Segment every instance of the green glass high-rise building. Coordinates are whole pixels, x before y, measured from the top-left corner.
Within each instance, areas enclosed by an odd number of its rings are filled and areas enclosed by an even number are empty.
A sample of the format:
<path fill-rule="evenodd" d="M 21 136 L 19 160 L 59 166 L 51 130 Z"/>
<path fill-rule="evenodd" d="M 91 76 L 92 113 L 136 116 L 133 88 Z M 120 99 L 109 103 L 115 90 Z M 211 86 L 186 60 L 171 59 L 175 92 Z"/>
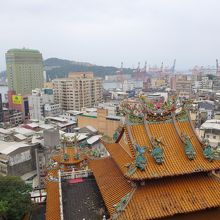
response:
<path fill-rule="evenodd" d="M 37 50 L 27 49 L 23 48 L 25 49 L 11 49 L 7 51 L 6 56 L 6 67 L 8 83 L 9 90 L 15 90 L 17 94 L 25 95 L 27 94 L 31 94 L 31 91 L 36 88 L 42 88 L 43 86 L 44 79 L 43 78 L 43 61 L 42 54 Z"/>

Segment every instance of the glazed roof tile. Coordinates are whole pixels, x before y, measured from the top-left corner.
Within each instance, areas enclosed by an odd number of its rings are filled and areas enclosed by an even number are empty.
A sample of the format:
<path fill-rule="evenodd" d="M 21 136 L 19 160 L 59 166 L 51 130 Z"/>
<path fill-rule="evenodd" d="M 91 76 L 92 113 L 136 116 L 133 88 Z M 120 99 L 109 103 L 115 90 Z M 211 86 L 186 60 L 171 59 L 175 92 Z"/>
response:
<path fill-rule="evenodd" d="M 119 143 L 124 150 L 129 156 L 129 157 L 133 158 L 133 152 L 131 150 L 129 145 L 131 144 L 129 143 L 128 142 L 128 141 L 126 133 L 124 132 L 122 137 L 119 142 Z"/>
<path fill-rule="evenodd" d="M 63 153 L 59 152 L 59 154 L 53 156 L 52 159 L 60 164 L 60 163 L 68 165 L 69 164 L 77 164 L 81 162 L 82 160 L 83 162 L 83 158 L 78 159 L 74 159 L 76 158 L 74 157 L 76 153 L 75 152 L 75 148 L 71 147 L 65 147 L 65 153 L 69 156 L 68 160 L 65 161 L 63 158 Z"/>
<path fill-rule="evenodd" d="M 121 173 L 117 166 L 111 158 L 104 158 L 106 159 L 97 160 L 93 160 L 89 161 L 89 165 L 93 172 L 102 195 L 107 208 L 111 216 L 114 212 L 114 205 L 118 203 L 122 197 L 123 197 L 133 189 L 128 181 Z"/>
<path fill-rule="evenodd" d="M 131 138 L 127 140 L 128 144 L 133 138 L 135 142 L 141 146 L 146 146 L 148 150 L 145 154 L 147 161 L 145 171 L 141 171 L 137 169 L 135 173 L 130 176 L 127 174 L 127 170 L 126 165 L 134 160 L 130 155 L 133 153 L 128 151 L 130 148 L 123 146 L 119 140 L 119 143 L 110 144 L 104 143 L 107 149 L 118 166 L 124 175 L 129 178 L 135 180 L 156 178 L 168 176 L 179 175 L 198 172 L 214 170 L 220 168 L 220 161 L 216 161 L 210 162 L 203 156 L 203 149 L 194 132 L 191 127 L 189 120 L 188 122 L 178 122 L 177 124 L 181 132 L 187 133 L 192 139 L 193 148 L 194 148 L 196 152 L 196 156 L 194 160 L 189 160 L 186 155 L 184 150 L 184 146 L 172 122 L 162 123 L 153 123 L 148 125 L 152 136 L 156 138 L 160 138 L 164 145 L 163 147 L 164 151 L 164 163 L 160 165 L 156 164 L 155 160 L 151 155 L 149 151 L 152 150 L 152 146 L 145 128 L 143 124 L 135 125 L 131 125 L 127 127 L 130 131 Z"/>
<path fill-rule="evenodd" d="M 151 180 L 147 182 L 145 186 L 138 187 L 129 203 L 119 219 L 142 220 L 159 218 L 167 216 L 172 216 L 176 214 L 192 212 L 220 206 L 220 190 L 219 192 L 220 183 L 219 181 L 205 173 L 201 173 L 199 174 L 168 178 L 157 180 Z"/>
<path fill-rule="evenodd" d="M 47 196 L 46 205 L 46 220 L 60 220 L 60 210 L 59 193 L 59 187 L 58 182 L 54 182 L 49 180 L 47 180 L 46 185 Z M 48 176 L 57 177 L 57 169 L 53 169 L 48 171 Z"/>
<path fill-rule="evenodd" d="M 138 186 L 124 210 L 118 218 L 122 220 L 126 219 L 133 220 L 137 219 L 142 220 L 152 219 L 175 215 L 175 214 L 192 212 L 220 206 L 220 190 L 219 192 L 220 182 L 206 173 L 197 173 L 197 174 L 163 178 L 161 179 L 148 180 L 145 186 Z M 91 161 L 90 164 L 103 197 L 106 205 L 111 215 L 111 216 L 115 213 L 114 206 L 124 195 L 132 190 L 131 184 L 126 180 L 111 158 L 108 158 L 96 161 Z"/>

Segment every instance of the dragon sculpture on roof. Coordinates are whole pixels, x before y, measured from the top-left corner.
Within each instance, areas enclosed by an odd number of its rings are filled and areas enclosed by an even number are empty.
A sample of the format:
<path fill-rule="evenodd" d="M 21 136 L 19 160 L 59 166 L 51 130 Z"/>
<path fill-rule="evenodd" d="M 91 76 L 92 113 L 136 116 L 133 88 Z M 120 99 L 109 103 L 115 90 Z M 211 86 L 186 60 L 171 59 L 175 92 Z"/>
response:
<path fill-rule="evenodd" d="M 146 167 L 147 163 L 147 158 L 146 160 L 145 153 L 146 149 L 145 147 L 141 147 L 141 146 L 135 143 L 136 144 L 133 144 L 135 152 L 135 158 L 133 162 L 125 165 L 127 167 L 128 171 L 129 172 L 127 172 L 129 176 L 130 176 L 135 173 L 137 169 L 142 170 L 140 171 L 144 171 Z"/>
<path fill-rule="evenodd" d="M 196 153 L 191 142 L 191 138 L 186 134 L 182 133 L 181 135 L 182 141 L 183 139 L 185 153 L 187 156 L 189 160 L 193 160 L 195 158 L 196 154 Z"/>
<path fill-rule="evenodd" d="M 153 136 L 151 141 L 153 146 L 153 151 L 152 149 L 151 154 L 154 158 L 157 164 L 162 164 L 164 161 L 164 151 L 162 147 L 162 145 L 164 145 L 159 138 L 153 138 Z"/>

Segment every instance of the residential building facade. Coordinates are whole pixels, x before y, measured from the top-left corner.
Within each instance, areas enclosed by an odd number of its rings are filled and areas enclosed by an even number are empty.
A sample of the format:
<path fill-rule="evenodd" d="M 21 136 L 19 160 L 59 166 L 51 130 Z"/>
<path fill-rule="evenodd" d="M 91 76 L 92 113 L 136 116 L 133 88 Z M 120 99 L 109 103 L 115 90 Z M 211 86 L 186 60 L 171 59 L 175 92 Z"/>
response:
<path fill-rule="evenodd" d="M 206 122 L 202 124 L 199 131 L 200 135 L 201 138 L 204 139 L 208 140 L 209 142 L 212 146 L 216 146 L 219 145 L 220 141 L 220 120 L 212 119 L 211 120 L 207 120 Z"/>
<path fill-rule="evenodd" d="M 220 91 L 220 76 L 218 76 L 214 79 L 216 80 L 213 80 L 213 90 L 216 91 Z"/>
<path fill-rule="evenodd" d="M 43 108 L 43 116 L 46 117 L 53 117 L 58 116 L 62 114 L 62 111 L 61 104 L 57 103 L 46 103 Z"/>
<path fill-rule="evenodd" d="M 38 50 L 24 49 L 12 49 L 7 51 L 6 56 L 6 63 L 8 84 L 9 90 L 15 90 L 16 94 L 20 94 L 22 95 L 27 94 L 31 94 L 31 91 L 36 88 L 42 88 L 44 79 L 43 78 L 43 62 L 42 55 Z"/>
<path fill-rule="evenodd" d="M 16 92 L 13 90 L 9 90 L 8 93 L 8 106 L 10 110 L 14 110 L 18 111 L 22 113 L 22 119 L 23 121 L 27 119 L 29 119 L 29 111 L 28 96 L 26 95 L 16 95 Z"/>
<path fill-rule="evenodd" d="M 3 122 L 3 109 L 2 100 L 2 96 L 0 92 L 0 123 Z"/>
<path fill-rule="evenodd" d="M 12 175 L 21 176 L 36 169 L 35 150 L 41 146 L 37 143 L 35 144 L 30 144 L 22 142 L 8 142 L 0 141 L 0 174 L 3 175 Z"/>
<path fill-rule="evenodd" d="M 32 90 L 32 95 L 30 96 L 28 96 L 29 105 L 30 117 L 32 119 L 36 119 L 40 120 L 43 119 L 44 115 L 44 108 L 45 104 L 50 104 L 54 103 L 54 99 L 53 90 L 51 89 L 34 89 L 36 90 Z"/>
<path fill-rule="evenodd" d="M 175 90 L 179 95 L 179 97 L 189 98 L 192 92 L 192 78 L 191 80 L 190 76 L 186 75 L 178 75 L 180 76 L 176 76 L 176 81 L 175 86 L 176 86 Z"/>
<path fill-rule="evenodd" d="M 92 107 L 103 101 L 103 94 L 102 79 L 100 78 L 94 77 L 93 73 L 91 72 L 78 72 L 74 73 L 70 73 L 68 78 L 62 79 L 57 79 L 53 80 L 54 86 L 54 95 L 55 101 L 56 103 L 60 103 L 63 110 L 80 110 L 84 107 Z"/>
<path fill-rule="evenodd" d="M 107 135 L 112 138 L 115 131 L 119 126 L 121 122 L 121 117 L 109 115 L 108 113 L 108 109 L 99 108 L 98 110 L 97 108 L 97 113 L 95 114 L 81 114 L 77 116 L 78 126 L 79 127 L 84 127 L 88 125 L 90 125 L 92 126 L 100 132 L 104 134 L 105 135 Z"/>

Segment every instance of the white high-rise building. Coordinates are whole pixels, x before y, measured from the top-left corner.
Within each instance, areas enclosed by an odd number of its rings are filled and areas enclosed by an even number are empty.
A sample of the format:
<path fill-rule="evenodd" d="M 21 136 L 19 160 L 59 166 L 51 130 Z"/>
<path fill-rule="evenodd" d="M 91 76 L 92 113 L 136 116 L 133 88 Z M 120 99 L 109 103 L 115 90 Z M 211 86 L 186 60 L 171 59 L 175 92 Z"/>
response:
<path fill-rule="evenodd" d="M 60 103 L 63 110 L 76 110 L 80 111 L 83 107 L 92 107 L 103 101 L 103 90 L 102 79 L 93 76 L 95 75 L 91 72 L 73 72 L 75 73 L 70 73 L 68 78 L 60 79 L 55 79 L 53 80 L 54 86 L 54 94 L 55 102 Z"/>
<path fill-rule="evenodd" d="M 34 89 L 36 90 L 32 90 L 32 95 L 30 96 L 28 96 L 29 107 L 30 117 L 31 119 L 35 119 L 42 120 L 44 116 L 44 105 L 46 104 L 50 104 L 54 103 L 54 99 L 53 90 L 51 89 Z"/>

